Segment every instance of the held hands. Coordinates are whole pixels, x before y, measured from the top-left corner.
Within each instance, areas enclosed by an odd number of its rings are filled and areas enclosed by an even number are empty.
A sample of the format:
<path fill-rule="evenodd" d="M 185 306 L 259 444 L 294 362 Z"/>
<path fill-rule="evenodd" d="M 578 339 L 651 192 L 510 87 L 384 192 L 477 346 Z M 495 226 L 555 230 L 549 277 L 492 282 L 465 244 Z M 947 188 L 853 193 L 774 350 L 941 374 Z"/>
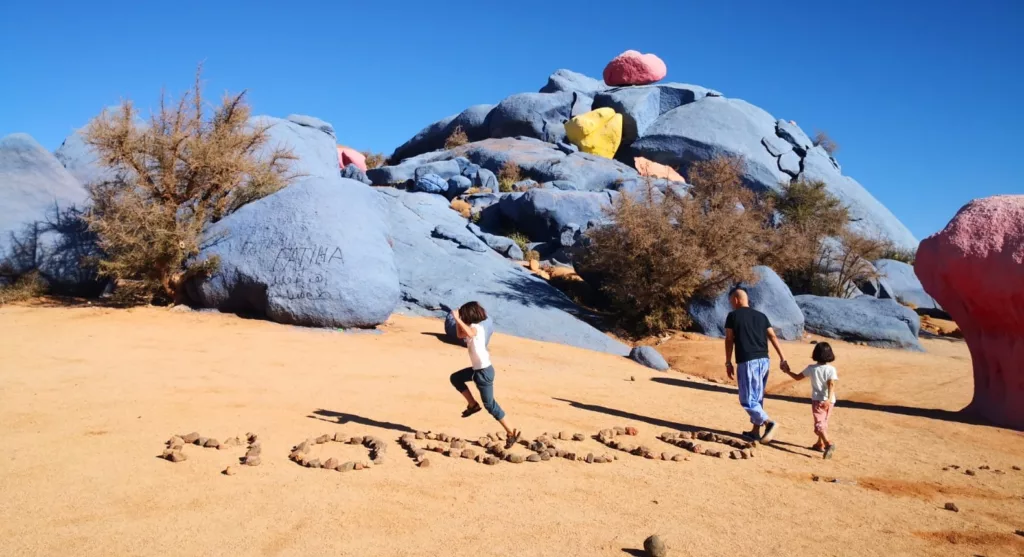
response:
<path fill-rule="evenodd" d="M 791 369 L 788 363 L 788 361 L 784 360 L 783 360 L 780 365 L 781 368 L 785 373 L 790 374 L 792 373 Z"/>

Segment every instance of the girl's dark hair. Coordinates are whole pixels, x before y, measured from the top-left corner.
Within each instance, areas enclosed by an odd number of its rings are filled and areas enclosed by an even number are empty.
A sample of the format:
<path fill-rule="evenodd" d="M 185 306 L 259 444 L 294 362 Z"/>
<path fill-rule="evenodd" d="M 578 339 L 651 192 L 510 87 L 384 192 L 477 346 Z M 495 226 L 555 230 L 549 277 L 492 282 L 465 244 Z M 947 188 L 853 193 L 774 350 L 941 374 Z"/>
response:
<path fill-rule="evenodd" d="M 812 354 L 812 359 L 819 364 L 825 364 L 835 361 L 835 357 L 831 346 L 826 342 L 820 342 L 816 344 Z"/>
<path fill-rule="evenodd" d="M 478 303 L 474 301 L 473 302 L 469 302 L 460 307 L 458 311 L 460 319 L 468 325 L 471 325 L 483 322 L 487 319 L 487 314 L 483 307 Z"/>

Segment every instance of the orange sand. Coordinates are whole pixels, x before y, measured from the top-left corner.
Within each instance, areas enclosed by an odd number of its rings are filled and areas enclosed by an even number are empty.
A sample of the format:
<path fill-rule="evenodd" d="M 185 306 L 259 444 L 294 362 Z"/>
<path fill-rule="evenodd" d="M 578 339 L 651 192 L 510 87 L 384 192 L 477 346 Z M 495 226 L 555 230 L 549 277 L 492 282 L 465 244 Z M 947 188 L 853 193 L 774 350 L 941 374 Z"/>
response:
<path fill-rule="evenodd" d="M 593 465 L 561 461 L 490 466 L 433 455 L 431 468 L 417 469 L 394 442 L 404 430 L 435 430 L 470 438 L 498 429 L 486 414 L 460 419 L 461 399 L 448 383 L 448 373 L 467 364 L 464 350 L 438 341 L 439 321 L 396 317 L 377 336 L 302 329 L 214 314 L 182 313 L 152 308 L 125 311 L 87 307 L 0 307 L 0 555 L 220 555 L 497 556 L 636 555 L 646 535 L 660 533 L 675 555 L 1023 555 L 1024 481 L 1024 441 L 1018 432 L 967 423 L 955 412 L 971 399 L 969 352 L 961 341 L 925 340 L 926 355 L 837 344 L 840 401 L 831 428 L 839 448 L 834 461 L 825 461 L 804 447 L 813 441 L 806 385 L 773 376 L 767 410 L 782 424 L 776 446 L 760 449 L 755 460 L 731 461 L 693 455 L 683 463 L 652 461 L 620 453 L 617 463 Z M 492 342 L 498 397 L 513 423 L 531 437 L 549 430 L 592 433 L 611 426 L 636 426 L 641 442 L 675 453 L 679 451 L 654 439 L 661 431 L 692 427 L 735 433 L 749 426 L 732 387 L 694 377 L 724 378 L 721 341 L 674 339 L 660 346 L 677 371 L 657 373 L 617 357 L 499 335 Z M 386 464 L 366 471 L 343 473 L 304 469 L 286 459 L 291 446 L 309 437 L 341 430 L 352 435 L 376 435 L 392 442 Z M 253 430 L 263 439 L 263 464 L 229 477 L 220 473 L 245 451 L 184 448 L 189 460 L 176 465 L 158 458 L 169 435 L 196 431 L 222 439 Z M 320 454 L 348 459 L 361 455 L 356 447 L 325 445 Z M 791 362 L 802 362 L 811 351 L 808 343 L 786 343 Z M 975 477 L 943 468 L 953 464 L 978 471 Z M 948 500 L 958 504 L 960 513 L 942 510 Z M 589 439 L 583 450 L 601 449 Z"/>

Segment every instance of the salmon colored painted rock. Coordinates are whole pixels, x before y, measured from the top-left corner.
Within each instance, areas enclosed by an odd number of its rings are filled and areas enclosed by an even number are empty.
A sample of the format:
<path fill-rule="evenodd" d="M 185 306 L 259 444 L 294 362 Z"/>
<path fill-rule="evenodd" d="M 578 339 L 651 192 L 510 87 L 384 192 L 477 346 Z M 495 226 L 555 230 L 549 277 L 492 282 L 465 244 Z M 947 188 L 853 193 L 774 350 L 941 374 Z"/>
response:
<path fill-rule="evenodd" d="M 974 379 L 974 396 L 967 410 L 997 425 L 1024 431 L 1024 195 L 1004 195 L 973 200 L 961 209 L 945 229 L 921 242 L 915 260 L 915 271 L 925 289 L 950 315 L 961 329 L 972 356 Z"/>
<path fill-rule="evenodd" d="M 367 170 L 365 155 L 354 149 L 345 146 L 337 145 L 339 168 L 343 169 L 350 164 L 354 164 L 364 172 Z"/>
<path fill-rule="evenodd" d="M 643 157 L 634 157 L 634 165 L 636 169 L 641 176 L 666 179 L 672 181 L 681 182 L 685 183 L 685 179 L 676 171 L 670 166 L 660 164 Z"/>
<path fill-rule="evenodd" d="M 578 147 L 580 151 L 608 158 L 613 158 L 621 143 L 623 120 L 622 115 L 617 113 L 612 108 L 600 108 L 574 117 L 565 123 L 566 136 L 569 141 Z"/>
<path fill-rule="evenodd" d="M 667 75 L 667 65 L 657 56 L 653 54 L 642 54 L 638 51 L 628 50 L 615 58 L 605 67 L 603 75 L 605 83 L 610 86 L 641 85 L 651 84 L 661 80 Z"/>

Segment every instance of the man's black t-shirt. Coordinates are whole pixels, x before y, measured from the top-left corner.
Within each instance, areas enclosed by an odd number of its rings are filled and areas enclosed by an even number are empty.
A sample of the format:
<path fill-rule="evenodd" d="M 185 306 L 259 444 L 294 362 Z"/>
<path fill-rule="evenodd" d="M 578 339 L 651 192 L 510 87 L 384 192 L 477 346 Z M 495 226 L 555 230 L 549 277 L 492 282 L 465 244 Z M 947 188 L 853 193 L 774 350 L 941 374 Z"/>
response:
<path fill-rule="evenodd" d="M 767 330 L 771 325 L 766 315 L 749 307 L 743 307 L 729 313 L 726 320 L 725 328 L 732 330 L 734 334 L 736 357 L 737 364 L 757 359 L 769 357 L 768 348 Z"/>

